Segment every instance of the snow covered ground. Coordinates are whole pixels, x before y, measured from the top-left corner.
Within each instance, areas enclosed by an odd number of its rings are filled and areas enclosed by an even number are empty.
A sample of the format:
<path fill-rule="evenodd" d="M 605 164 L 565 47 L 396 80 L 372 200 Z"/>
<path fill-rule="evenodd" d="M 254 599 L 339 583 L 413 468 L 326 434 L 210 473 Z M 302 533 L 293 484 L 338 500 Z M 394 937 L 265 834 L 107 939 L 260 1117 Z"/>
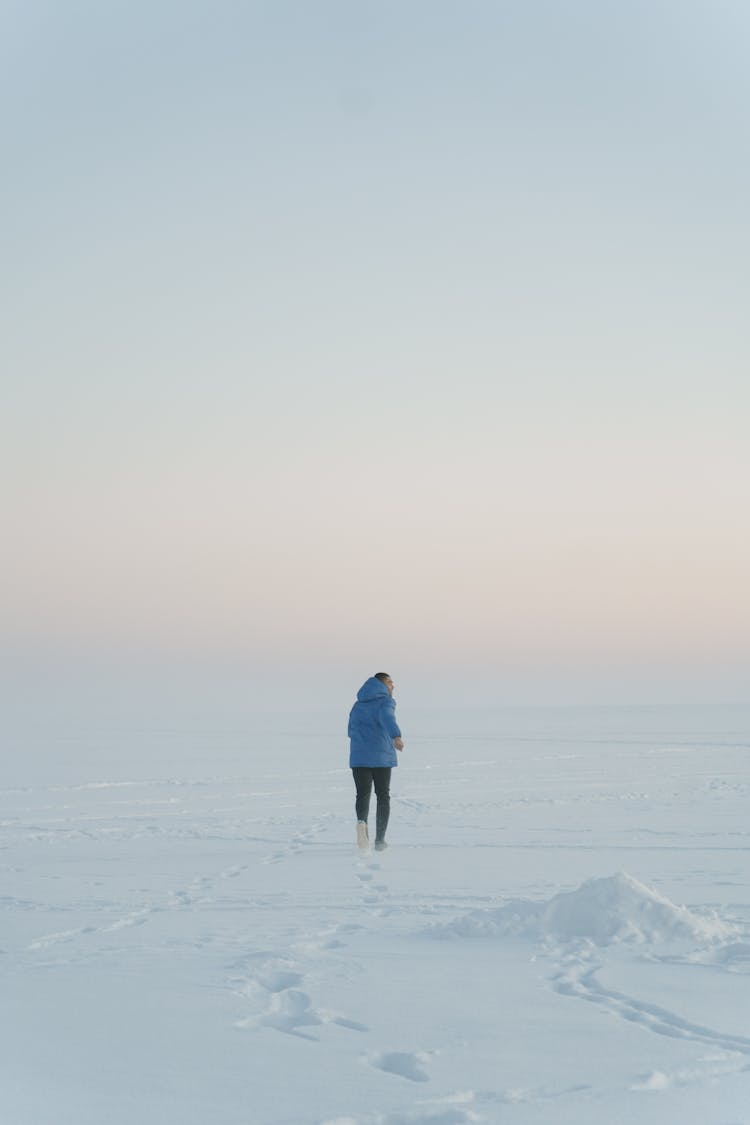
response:
<path fill-rule="evenodd" d="M 344 714 L 264 716 L 231 729 L 72 727 L 45 733 L 41 725 L 15 743 L 0 794 L 1 1125 L 461 1125 L 472 1122 L 541 1125 L 749 1125 L 750 1117 L 750 708 L 555 709 L 420 713 L 398 706 L 407 746 L 394 777 L 389 851 L 363 855 L 354 846 L 353 787 L 347 767 Z"/>

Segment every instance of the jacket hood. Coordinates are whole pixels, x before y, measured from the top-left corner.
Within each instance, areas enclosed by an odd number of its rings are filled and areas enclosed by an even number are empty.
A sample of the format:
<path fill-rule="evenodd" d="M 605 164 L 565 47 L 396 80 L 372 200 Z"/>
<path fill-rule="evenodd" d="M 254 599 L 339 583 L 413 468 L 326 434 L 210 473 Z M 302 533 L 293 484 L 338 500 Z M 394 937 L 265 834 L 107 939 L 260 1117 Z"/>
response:
<path fill-rule="evenodd" d="M 357 700 L 361 702 L 369 701 L 384 696 L 390 698 L 390 694 L 385 684 L 380 680 L 375 677 L 370 677 L 362 686 L 357 693 Z"/>

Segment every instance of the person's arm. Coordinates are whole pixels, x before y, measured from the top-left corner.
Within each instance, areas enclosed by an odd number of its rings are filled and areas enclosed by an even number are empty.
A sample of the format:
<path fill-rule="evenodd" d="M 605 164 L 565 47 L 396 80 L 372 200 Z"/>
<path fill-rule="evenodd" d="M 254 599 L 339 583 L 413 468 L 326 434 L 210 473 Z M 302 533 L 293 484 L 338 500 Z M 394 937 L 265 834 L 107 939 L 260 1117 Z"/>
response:
<path fill-rule="evenodd" d="M 386 731 L 393 741 L 393 744 L 396 750 L 401 751 L 404 745 L 401 735 L 402 734 L 395 717 L 395 702 L 391 699 L 384 701 L 384 705 L 381 711 L 381 720 Z"/>

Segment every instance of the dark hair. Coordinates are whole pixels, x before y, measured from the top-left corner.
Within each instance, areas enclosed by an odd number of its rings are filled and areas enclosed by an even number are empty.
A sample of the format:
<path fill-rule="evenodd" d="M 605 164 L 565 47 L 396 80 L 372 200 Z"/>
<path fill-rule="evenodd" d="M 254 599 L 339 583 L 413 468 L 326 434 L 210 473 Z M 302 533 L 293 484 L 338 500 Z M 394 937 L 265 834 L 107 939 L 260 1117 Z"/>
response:
<path fill-rule="evenodd" d="M 382 672 L 377 672 L 374 677 L 384 683 L 391 678 L 389 674 Z"/>

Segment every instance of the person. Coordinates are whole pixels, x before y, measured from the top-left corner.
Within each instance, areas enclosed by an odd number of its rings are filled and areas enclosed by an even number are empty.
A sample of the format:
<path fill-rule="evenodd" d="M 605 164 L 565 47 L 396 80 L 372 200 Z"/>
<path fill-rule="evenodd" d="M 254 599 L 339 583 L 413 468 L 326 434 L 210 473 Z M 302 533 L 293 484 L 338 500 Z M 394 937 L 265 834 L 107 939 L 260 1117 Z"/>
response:
<path fill-rule="evenodd" d="M 357 844 L 361 849 L 369 848 L 368 817 L 371 793 L 374 784 L 377 800 L 375 849 L 379 851 L 386 849 L 385 835 L 390 813 L 390 788 L 391 770 L 398 765 L 396 751 L 402 751 L 404 745 L 395 716 L 394 683 L 389 674 L 380 672 L 369 678 L 358 691 L 356 701 L 350 712 L 348 726 L 350 742 L 350 764 L 356 789 Z"/>

